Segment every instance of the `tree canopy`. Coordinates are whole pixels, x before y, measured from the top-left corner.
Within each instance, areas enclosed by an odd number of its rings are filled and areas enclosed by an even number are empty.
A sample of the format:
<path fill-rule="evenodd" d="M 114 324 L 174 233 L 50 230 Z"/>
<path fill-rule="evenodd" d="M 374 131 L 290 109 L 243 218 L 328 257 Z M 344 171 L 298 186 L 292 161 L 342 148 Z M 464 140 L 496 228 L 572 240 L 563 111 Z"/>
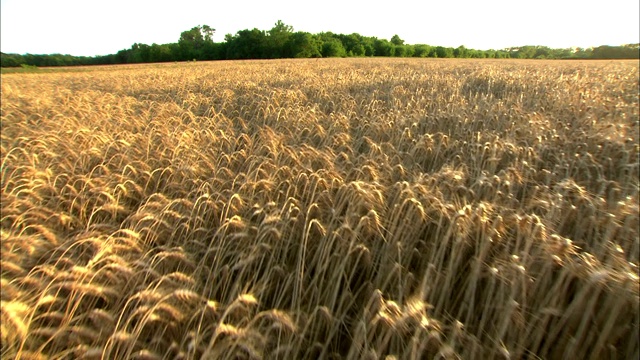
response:
<path fill-rule="evenodd" d="M 460 46 L 456 48 L 423 44 L 407 44 L 396 34 L 389 40 L 354 33 L 350 34 L 337 34 L 330 32 L 315 34 L 296 30 L 279 19 L 270 30 L 249 29 L 241 30 L 234 34 L 227 34 L 223 42 L 217 43 L 212 40 L 216 30 L 208 25 L 199 25 L 181 33 L 176 43 L 147 45 L 135 42 L 129 49 L 123 49 L 114 54 L 104 56 L 84 57 L 57 54 L 39 55 L 0 54 L 0 66 L 5 67 L 34 66 L 64 66 L 204 60 L 255 59 L 380 56 L 391 57 L 483 58 L 561 59 L 640 59 L 640 44 L 630 44 L 619 46 L 601 46 L 587 49 L 579 48 L 555 49 L 543 46 L 524 46 L 495 50 L 476 50 Z"/>

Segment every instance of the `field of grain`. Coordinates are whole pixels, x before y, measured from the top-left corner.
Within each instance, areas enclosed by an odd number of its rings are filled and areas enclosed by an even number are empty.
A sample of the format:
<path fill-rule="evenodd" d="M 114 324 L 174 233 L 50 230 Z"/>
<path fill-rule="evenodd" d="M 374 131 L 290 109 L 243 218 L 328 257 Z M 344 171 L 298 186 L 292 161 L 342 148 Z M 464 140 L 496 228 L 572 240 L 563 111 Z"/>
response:
<path fill-rule="evenodd" d="M 639 359 L 639 329 L 639 62 L 482 60 L 324 59 L 199 63 L 87 68 L 83 71 L 2 75 L 1 109 L 2 207 L 1 226 L 2 358 L 43 359 L 434 359 Z"/>

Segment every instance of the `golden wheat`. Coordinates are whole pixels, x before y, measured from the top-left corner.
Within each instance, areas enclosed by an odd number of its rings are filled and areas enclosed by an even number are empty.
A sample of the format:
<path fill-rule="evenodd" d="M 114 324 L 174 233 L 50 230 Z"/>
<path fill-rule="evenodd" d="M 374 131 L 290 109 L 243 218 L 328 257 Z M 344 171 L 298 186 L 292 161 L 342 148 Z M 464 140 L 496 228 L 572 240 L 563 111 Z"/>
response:
<path fill-rule="evenodd" d="M 623 61 L 531 61 L 383 59 L 330 59 L 198 63 L 86 68 L 76 73 L 2 74 L 1 125 L 2 358 L 268 359 L 273 358 L 470 358 L 582 358 L 615 359 L 640 357 L 639 204 L 640 175 L 638 63 Z"/>

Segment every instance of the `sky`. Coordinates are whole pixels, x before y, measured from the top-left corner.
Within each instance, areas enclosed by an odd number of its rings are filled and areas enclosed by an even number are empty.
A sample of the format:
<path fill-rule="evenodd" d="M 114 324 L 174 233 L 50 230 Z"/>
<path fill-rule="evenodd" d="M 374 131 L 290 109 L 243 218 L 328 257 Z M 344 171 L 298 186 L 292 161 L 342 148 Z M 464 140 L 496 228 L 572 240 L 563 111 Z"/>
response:
<path fill-rule="evenodd" d="M 269 30 L 279 20 L 299 31 L 314 33 L 328 31 L 345 34 L 356 33 L 388 40 L 396 33 L 408 44 L 424 44 L 452 47 L 463 45 L 468 48 L 485 50 L 527 45 L 541 45 L 553 48 L 586 47 L 605 45 L 619 45 L 640 42 L 640 0 L 537 0 L 414 0 L 368 1 L 330 0 L 311 1 L 295 0 L 235 0 L 213 1 L 184 0 L 176 1 L 126 0 L 97 1 L 93 0 L 0 0 L 0 51 L 7 53 L 51 54 L 56 53 L 84 56 L 108 55 L 131 47 L 132 43 L 157 44 L 177 42 L 181 32 L 205 24 L 215 29 L 214 41 L 222 43 L 225 35 L 246 29 Z"/>

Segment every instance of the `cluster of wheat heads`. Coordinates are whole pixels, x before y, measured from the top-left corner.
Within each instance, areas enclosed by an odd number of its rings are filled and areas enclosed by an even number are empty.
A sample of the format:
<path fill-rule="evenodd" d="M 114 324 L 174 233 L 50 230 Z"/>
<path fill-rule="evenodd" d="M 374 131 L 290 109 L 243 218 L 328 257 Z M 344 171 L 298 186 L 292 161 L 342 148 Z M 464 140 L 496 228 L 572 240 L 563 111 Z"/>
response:
<path fill-rule="evenodd" d="M 94 68 L 84 72 L 3 75 L 1 99 L 2 216 L 1 220 L 2 358 L 185 359 L 396 358 L 400 359 L 579 358 L 616 359 L 639 357 L 638 62 L 554 62 L 337 59 L 331 60 L 225 62 Z"/>

